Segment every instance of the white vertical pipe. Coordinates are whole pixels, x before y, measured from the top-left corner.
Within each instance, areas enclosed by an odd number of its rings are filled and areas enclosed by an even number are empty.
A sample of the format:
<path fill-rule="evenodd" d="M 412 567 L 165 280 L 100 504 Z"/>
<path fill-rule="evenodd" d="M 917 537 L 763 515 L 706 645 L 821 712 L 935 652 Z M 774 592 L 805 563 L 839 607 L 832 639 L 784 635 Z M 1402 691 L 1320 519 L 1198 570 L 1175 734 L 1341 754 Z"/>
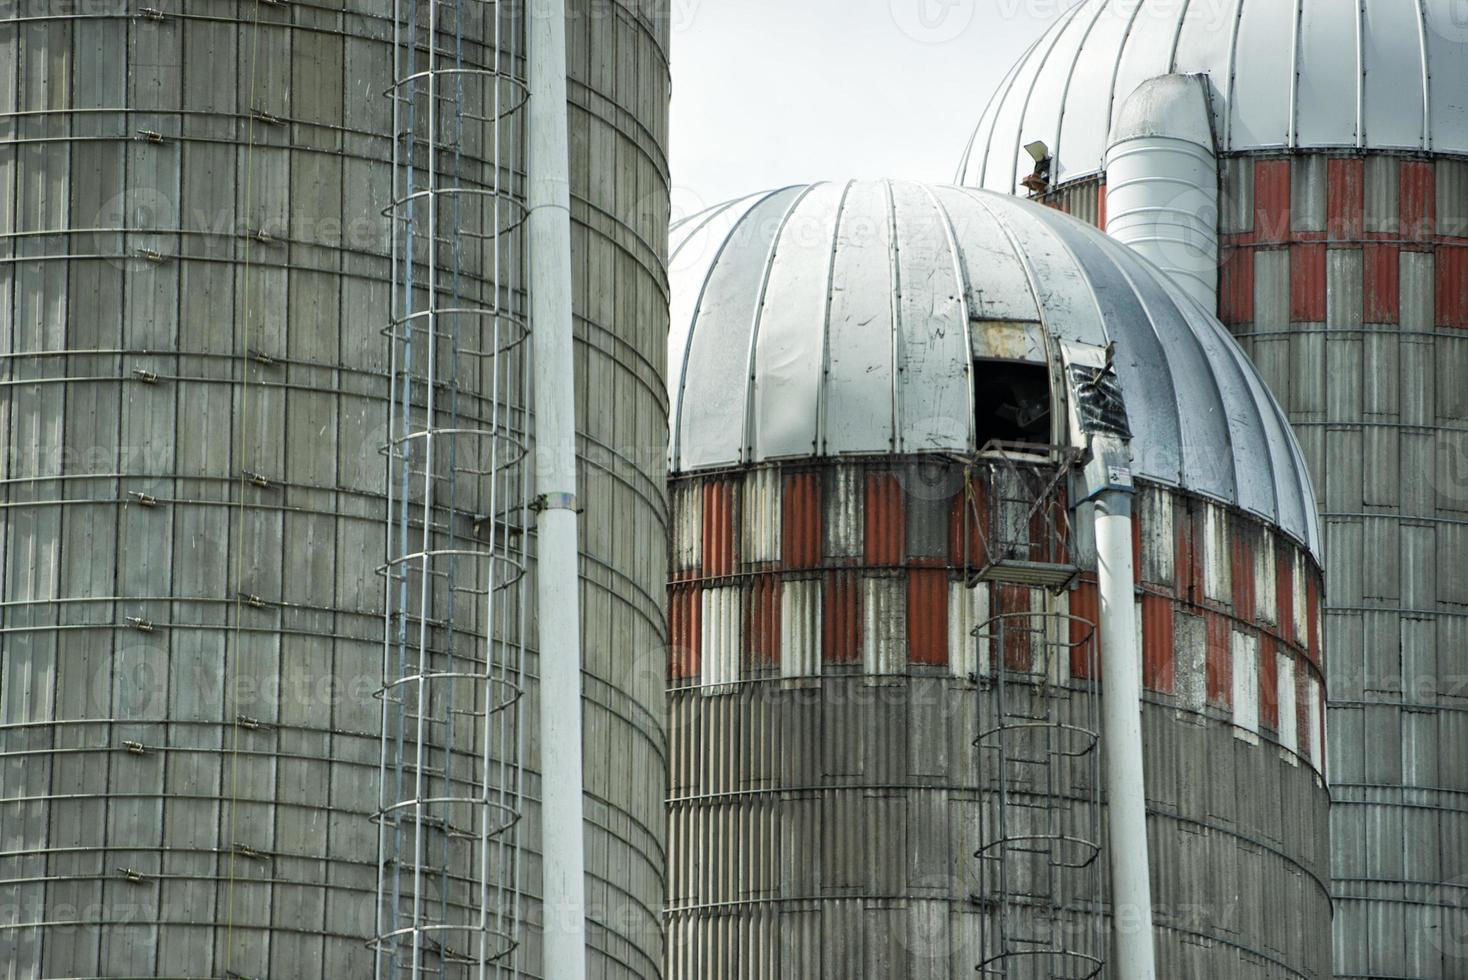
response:
<path fill-rule="evenodd" d="M 575 421 L 568 125 L 566 91 L 566 15 L 564 0 L 534 0 L 527 4 L 528 135 L 528 256 L 537 511 L 536 595 L 538 615 L 540 754 L 542 774 L 542 831 L 544 976 L 558 980 L 584 980 L 586 974 L 580 621 L 576 505 Z"/>
<path fill-rule="evenodd" d="M 1109 851 L 1112 885 L 1112 905 L 1117 965 L 1113 975 L 1128 980 L 1156 980 L 1143 771 L 1143 745 L 1141 725 L 1142 670 L 1135 610 L 1131 499 L 1130 491 L 1107 490 L 1098 497 L 1095 512 L 1095 532 L 1099 575 L 1104 755 L 1109 822 Z"/>

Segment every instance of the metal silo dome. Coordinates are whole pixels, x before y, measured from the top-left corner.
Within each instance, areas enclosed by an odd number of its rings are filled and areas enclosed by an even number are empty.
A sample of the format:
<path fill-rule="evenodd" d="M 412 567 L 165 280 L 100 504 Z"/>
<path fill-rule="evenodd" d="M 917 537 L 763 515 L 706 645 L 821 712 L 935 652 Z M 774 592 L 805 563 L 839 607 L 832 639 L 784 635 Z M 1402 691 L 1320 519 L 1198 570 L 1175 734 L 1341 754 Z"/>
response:
<path fill-rule="evenodd" d="M 1454 0 L 1314 0 L 1306 4 L 1261 0 L 1220 3 L 1180 3 L 1173 0 L 1087 0 L 1068 10 L 1016 63 L 981 116 L 959 168 L 959 183 L 1014 193 L 1034 165 L 1024 145 L 1044 141 L 1054 158 L 1054 185 L 1102 171 L 1109 135 L 1126 99 L 1143 80 L 1167 74 L 1206 74 L 1210 79 L 1215 129 L 1220 154 L 1261 150 L 1340 149 L 1468 153 L 1468 105 L 1458 96 L 1468 67 L 1468 19 Z"/>
<path fill-rule="evenodd" d="M 894 180 L 801 184 L 743 198 L 676 223 L 671 234 L 669 689 L 667 977 L 873 976 L 994 978 L 1325 977 L 1331 967 L 1319 537 L 1304 459 L 1264 383 L 1220 323 L 1146 260 L 1076 219 L 1029 201 L 985 191 Z"/>
<path fill-rule="evenodd" d="M 863 181 L 792 187 L 728 203 L 676 223 L 671 238 L 673 320 L 669 351 L 671 412 L 670 469 L 674 474 L 806 457 L 979 451 L 984 441 L 975 405 L 977 364 L 1012 361 L 1058 362 L 1062 342 L 1116 347 L 1116 366 L 1128 401 L 1136 476 L 1234 505 L 1277 525 L 1318 552 L 1319 537 L 1309 476 L 1287 422 L 1256 371 L 1220 323 L 1129 250 L 1076 219 L 996 193 L 896 181 Z"/>

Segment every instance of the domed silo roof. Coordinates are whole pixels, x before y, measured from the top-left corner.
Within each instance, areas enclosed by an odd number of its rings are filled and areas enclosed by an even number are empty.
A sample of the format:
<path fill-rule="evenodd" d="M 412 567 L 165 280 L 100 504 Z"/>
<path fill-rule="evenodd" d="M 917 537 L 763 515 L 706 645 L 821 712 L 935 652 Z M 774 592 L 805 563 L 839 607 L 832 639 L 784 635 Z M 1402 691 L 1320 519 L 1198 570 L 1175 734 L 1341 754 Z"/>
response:
<path fill-rule="evenodd" d="M 864 181 L 789 187 L 721 205 L 675 224 L 671 237 L 672 317 L 669 356 L 671 411 L 670 467 L 675 474 L 802 458 L 976 452 L 982 448 L 974 390 L 988 384 L 975 363 L 1036 360 L 1059 372 L 1062 345 L 1115 346 L 1115 364 L 1129 414 L 1135 476 L 1232 504 L 1272 522 L 1319 553 L 1314 499 L 1303 458 L 1280 410 L 1254 368 L 1220 324 L 1143 259 L 1077 219 L 1004 194 L 897 181 Z"/>
<path fill-rule="evenodd" d="M 1212 96 L 1215 135 L 1220 152 L 1335 148 L 1468 153 L 1468 102 L 1460 96 L 1468 70 L 1468 18 L 1458 0 L 1232 0 L 1226 3 L 1167 0 L 1086 0 L 1064 13 L 1012 68 L 980 118 L 959 169 L 959 183 L 1012 193 L 1034 166 L 1023 145 L 1044 141 L 1054 158 L 1053 184 L 1100 172 L 1111 129 L 1127 97 L 1146 79 L 1169 74 L 1207 74 Z"/>

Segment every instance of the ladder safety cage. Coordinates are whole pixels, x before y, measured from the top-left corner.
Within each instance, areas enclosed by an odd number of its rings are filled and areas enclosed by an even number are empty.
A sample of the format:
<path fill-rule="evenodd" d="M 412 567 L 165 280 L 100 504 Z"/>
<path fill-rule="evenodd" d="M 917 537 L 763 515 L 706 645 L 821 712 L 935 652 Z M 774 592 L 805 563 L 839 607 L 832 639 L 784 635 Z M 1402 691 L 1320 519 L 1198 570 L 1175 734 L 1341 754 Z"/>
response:
<path fill-rule="evenodd" d="M 1069 478 L 1085 451 L 1071 447 L 990 440 L 979 453 L 966 460 L 964 520 L 964 541 L 971 542 L 965 564 L 971 582 L 1002 582 L 1015 585 L 1043 587 L 1059 595 L 1080 573 L 1074 561 L 1074 544 L 1069 502 Z"/>
<path fill-rule="evenodd" d="M 523 53 L 523 4 L 480 0 L 393 0 L 394 81 L 384 94 L 391 104 L 393 186 L 383 211 L 390 233 L 390 312 L 384 328 L 392 390 L 382 449 L 387 469 L 384 586 L 381 722 L 376 909 L 372 940 L 377 980 L 518 977 L 525 922 L 523 835 L 524 743 L 522 728 L 527 621 L 525 540 L 530 500 L 527 432 L 528 328 L 523 306 L 523 225 L 527 215 L 520 134 L 527 97 Z"/>

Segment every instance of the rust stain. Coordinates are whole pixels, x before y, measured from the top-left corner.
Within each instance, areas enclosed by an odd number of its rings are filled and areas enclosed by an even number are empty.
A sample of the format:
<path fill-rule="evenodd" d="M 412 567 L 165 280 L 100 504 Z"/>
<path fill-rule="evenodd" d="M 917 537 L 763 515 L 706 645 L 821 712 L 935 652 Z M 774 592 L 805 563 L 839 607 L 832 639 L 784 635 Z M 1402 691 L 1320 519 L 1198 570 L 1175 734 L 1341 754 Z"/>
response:
<path fill-rule="evenodd" d="M 909 656 L 911 664 L 942 666 L 948 663 L 948 573 L 940 569 L 909 570 L 907 586 L 907 617 Z"/>

